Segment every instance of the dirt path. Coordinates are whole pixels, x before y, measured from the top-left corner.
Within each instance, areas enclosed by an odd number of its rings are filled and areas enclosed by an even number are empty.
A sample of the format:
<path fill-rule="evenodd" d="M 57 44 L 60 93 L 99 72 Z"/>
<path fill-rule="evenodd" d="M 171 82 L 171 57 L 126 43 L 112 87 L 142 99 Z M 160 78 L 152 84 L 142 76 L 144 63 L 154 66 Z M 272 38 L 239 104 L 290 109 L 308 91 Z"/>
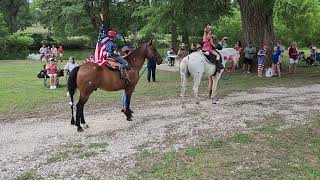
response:
<path fill-rule="evenodd" d="M 175 99 L 148 103 L 147 107 L 141 104 L 133 104 L 134 116 L 133 122 L 126 122 L 123 114 L 111 110 L 102 115 L 91 115 L 86 117 L 90 128 L 81 133 L 76 132 L 76 127 L 69 125 L 69 114 L 48 119 L 22 119 L 12 123 L 0 123 L 0 179 L 14 178 L 18 176 L 31 174 L 35 177 L 54 179 L 59 178 L 80 178 L 125 179 L 130 167 L 134 166 L 136 153 L 144 149 L 165 151 L 178 149 L 191 144 L 197 144 L 201 140 L 225 135 L 237 131 L 246 131 L 266 123 L 272 118 L 282 122 L 283 127 L 306 123 L 307 118 L 320 110 L 320 84 L 302 87 L 290 88 L 260 88 L 254 89 L 249 92 L 235 93 L 221 100 L 219 105 L 212 105 L 210 100 L 203 100 L 199 106 L 192 103 L 187 104 L 187 109 L 182 109 L 179 100 Z"/>

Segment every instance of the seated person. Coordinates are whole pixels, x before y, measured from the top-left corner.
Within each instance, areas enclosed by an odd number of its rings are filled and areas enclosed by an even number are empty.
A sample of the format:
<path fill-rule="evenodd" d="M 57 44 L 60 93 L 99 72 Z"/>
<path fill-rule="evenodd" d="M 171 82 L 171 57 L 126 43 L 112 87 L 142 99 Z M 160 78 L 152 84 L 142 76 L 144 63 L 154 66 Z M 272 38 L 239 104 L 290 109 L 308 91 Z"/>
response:
<path fill-rule="evenodd" d="M 76 67 L 79 66 L 75 61 L 75 60 L 72 56 L 71 58 L 70 56 L 69 61 L 64 67 L 65 72 L 69 75 L 72 70 Z"/>
<path fill-rule="evenodd" d="M 167 50 L 168 64 L 169 67 L 170 65 L 173 66 L 174 64 L 174 58 L 169 56 L 176 55 L 173 48 L 170 48 L 168 52 Z"/>
<path fill-rule="evenodd" d="M 47 73 L 47 74 L 50 78 L 50 89 L 56 89 L 57 81 L 58 74 L 59 70 L 58 66 L 53 58 L 50 58 L 48 63 L 46 67 Z"/>

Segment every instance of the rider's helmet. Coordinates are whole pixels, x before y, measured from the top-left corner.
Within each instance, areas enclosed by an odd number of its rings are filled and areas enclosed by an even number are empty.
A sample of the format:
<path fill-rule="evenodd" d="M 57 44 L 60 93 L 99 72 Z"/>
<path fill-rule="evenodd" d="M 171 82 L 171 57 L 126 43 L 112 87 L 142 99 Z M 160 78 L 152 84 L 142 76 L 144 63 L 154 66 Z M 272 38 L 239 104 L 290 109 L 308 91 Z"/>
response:
<path fill-rule="evenodd" d="M 115 38 L 117 34 L 115 31 L 109 31 L 108 34 L 109 37 L 111 37 Z"/>

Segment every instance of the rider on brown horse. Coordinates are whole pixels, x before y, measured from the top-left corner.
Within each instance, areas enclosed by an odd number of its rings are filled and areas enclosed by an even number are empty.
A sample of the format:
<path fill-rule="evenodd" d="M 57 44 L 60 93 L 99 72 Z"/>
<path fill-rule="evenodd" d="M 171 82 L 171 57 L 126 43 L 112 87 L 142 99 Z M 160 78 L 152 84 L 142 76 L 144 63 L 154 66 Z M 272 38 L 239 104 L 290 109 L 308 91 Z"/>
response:
<path fill-rule="evenodd" d="M 108 54 L 107 57 L 116 60 L 120 65 L 120 75 L 121 79 L 125 79 L 126 78 L 125 69 L 126 68 L 128 67 L 128 63 L 122 58 L 120 52 L 118 50 L 118 45 L 116 41 L 114 40 L 116 36 L 117 35 L 115 31 L 109 31 L 108 34 L 109 39 L 106 43 L 106 50 Z"/>

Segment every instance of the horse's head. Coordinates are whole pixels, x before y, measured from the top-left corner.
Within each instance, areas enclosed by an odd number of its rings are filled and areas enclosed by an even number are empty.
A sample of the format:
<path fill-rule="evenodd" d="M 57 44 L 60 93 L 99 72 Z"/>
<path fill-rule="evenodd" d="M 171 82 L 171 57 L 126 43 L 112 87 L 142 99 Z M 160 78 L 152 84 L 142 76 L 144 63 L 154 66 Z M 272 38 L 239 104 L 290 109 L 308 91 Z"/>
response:
<path fill-rule="evenodd" d="M 161 56 L 154 45 L 152 41 L 152 39 L 150 42 L 146 44 L 146 49 L 145 47 L 146 53 L 146 55 L 148 59 L 155 58 L 157 62 L 158 66 L 159 65 L 161 64 L 163 59 L 162 58 Z"/>

